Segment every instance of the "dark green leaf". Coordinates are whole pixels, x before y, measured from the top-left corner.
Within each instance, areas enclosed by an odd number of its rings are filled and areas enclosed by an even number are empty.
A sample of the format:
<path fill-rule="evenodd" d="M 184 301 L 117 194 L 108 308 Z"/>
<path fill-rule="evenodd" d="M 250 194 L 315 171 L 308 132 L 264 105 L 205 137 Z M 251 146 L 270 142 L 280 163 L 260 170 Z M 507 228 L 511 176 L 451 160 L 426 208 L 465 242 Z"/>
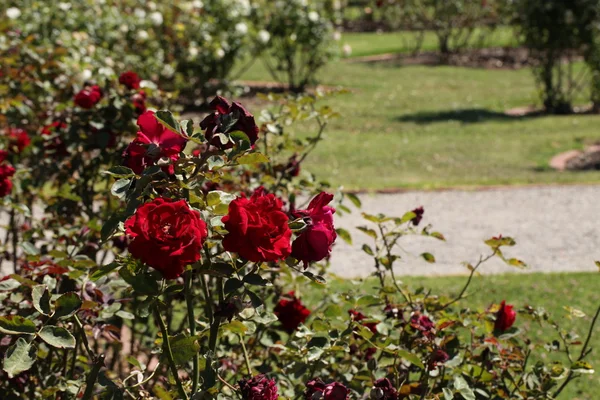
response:
<path fill-rule="evenodd" d="M 360 231 L 375 239 L 377 239 L 377 233 L 372 229 L 365 227 L 357 227 Z"/>
<path fill-rule="evenodd" d="M 33 334 L 36 332 L 36 328 L 34 322 L 21 316 L 11 315 L 9 316 L 0 316 L 0 332 L 8 334 Z"/>
<path fill-rule="evenodd" d="M 103 266 L 94 271 L 90 276 L 91 281 L 96 281 L 102 277 L 107 275 L 116 269 L 119 265 L 116 261 L 111 263 Z"/>
<path fill-rule="evenodd" d="M 198 343 L 198 336 L 188 337 L 183 334 L 178 335 L 170 338 L 171 346 L 175 362 L 177 365 L 181 365 L 185 364 L 189 361 L 198 353 L 200 349 L 200 345 Z"/>
<path fill-rule="evenodd" d="M 224 287 L 224 292 L 225 294 L 229 294 L 235 291 L 243 286 L 243 282 L 236 278 L 231 278 L 226 281 Z"/>
<path fill-rule="evenodd" d="M 430 253 L 424 252 L 426 253 L 422 253 L 421 256 L 423 259 L 429 263 L 435 263 L 435 257 Z"/>
<path fill-rule="evenodd" d="M 42 314 L 49 315 L 51 311 L 50 306 L 50 295 L 45 285 L 37 285 L 32 288 L 32 295 L 33 305 L 36 310 Z"/>
<path fill-rule="evenodd" d="M 129 284 L 130 284 L 135 292 L 141 295 L 155 295 L 159 293 L 159 287 L 158 283 L 155 278 L 151 275 L 147 273 L 142 273 L 135 275 L 131 270 L 126 267 L 122 267 L 119 271 L 119 275 Z"/>
<path fill-rule="evenodd" d="M 251 285 L 263 286 L 267 286 L 271 283 L 258 274 L 254 273 L 255 274 L 249 274 L 245 276 L 244 275 L 243 281 Z"/>
<path fill-rule="evenodd" d="M 347 193 L 345 194 L 356 207 L 359 208 L 363 205 L 362 204 L 360 200 L 355 194 L 351 193 Z"/>
<path fill-rule="evenodd" d="M 174 117 L 170 111 L 164 110 L 160 110 L 155 113 L 156 120 L 163 125 L 173 132 L 180 133 L 181 131 L 179 124 Z"/>
<path fill-rule="evenodd" d="M 69 317 L 76 313 L 80 308 L 82 304 L 82 301 L 78 295 L 74 292 L 70 292 L 64 294 L 57 299 L 55 303 L 55 311 L 52 318 L 60 318 Z"/>

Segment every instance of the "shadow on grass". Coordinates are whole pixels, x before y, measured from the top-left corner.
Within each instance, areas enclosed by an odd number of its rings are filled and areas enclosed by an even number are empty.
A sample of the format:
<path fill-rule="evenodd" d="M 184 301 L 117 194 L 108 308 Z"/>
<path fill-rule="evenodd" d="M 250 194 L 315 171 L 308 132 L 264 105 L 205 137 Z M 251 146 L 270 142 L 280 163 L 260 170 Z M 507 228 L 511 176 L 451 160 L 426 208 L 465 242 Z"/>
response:
<path fill-rule="evenodd" d="M 459 110 L 436 111 L 427 111 L 404 115 L 396 118 L 399 122 L 410 122 L 420 124 L 427 124 L 452 121 L 456 121 L 467 124 L 474 123 L 480 123 L 490 121 L 510 121 L 521 120 L 546 115 L 542 112 L 530 112 L 513 115 L 502 112 L 491 111 L 484 109 L 457 109 Z"/>

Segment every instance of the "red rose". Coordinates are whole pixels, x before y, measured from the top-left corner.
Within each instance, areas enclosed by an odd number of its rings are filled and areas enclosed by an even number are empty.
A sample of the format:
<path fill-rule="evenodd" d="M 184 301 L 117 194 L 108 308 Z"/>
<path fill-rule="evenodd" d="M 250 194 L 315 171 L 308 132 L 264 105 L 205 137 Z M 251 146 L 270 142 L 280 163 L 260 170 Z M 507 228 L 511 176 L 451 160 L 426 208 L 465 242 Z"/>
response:
<path fill-rule="evenodd" d="M 291 334 L 297 329 L 300 324 L 305 322 L 308 317 L 311 313 L 302 303 L 299 298 L 296 297 L 294 292 L 292 291 L 280 299 L 273 311 L 281 323 L 285 331 Z"/>
<path fill-rule="evenodd" d="M 373 397 L 381 400 L 398 400 L 398 393 L 388 378 L 382 378 L 375 381 L 373 389 L 378 392 L 380 396 Z"/>
<path fill-rule="evenodd" d="M 282 202 L 272 194 L 266 194 L 262 191 L 257 191 L 249 199 L 244 196 L 233 200 L 229 206 L 229 213 L 222 220 L 228 232 L 223 239 L 223 245 L 226 251 L 235 252 L 245 259 L 253 262 L 276 261 L 286 258 L 291 252 L 290 240 L 292 233 L 288 225 L 288 217 L 282 210 Z"/>
<path fill-rule="evenodd" d="M 374 322 L 365 322 L 367 323 L 360 322 L 363 320 L 367 318 L 364 314 L 353 309 L 352 309 L 348 311 L 348 312 L 351 317 L 353 321 L 359 322 L 364 326 L 368 328 L 374 334 L 378 332 L 376 327 L 378 323 Z"/>
<path fill-rule="evenodd" d="M 326 205 L 332 200 L 334 196 L 328 193 L 322 192 L 313 199 L 310 203 L 307 210 L 298 210 L 294 212 L 294 216 L 303 218 L 308 226 L 294 241 L 292 247 L 292 256 L 297 259 L 302 261 L 306 264 L 315 261 L 320 261 L 330 254 L 331 248 L 337 237 L 333 223 L 333 216 L 335 209 Z"/>
<path fill-rule="evenodd" d="M 147 167 L 152 165 L 160 158 L 168 158 L 172 161 L 179 160 L 179 155 L 184 149 L 188 140 L 177 133 L 166 128 L 163 124 L 159 123 L 152 111 L 147 111 L 138 118 L 137 123 L 140 129 L 137 133 L 136 137 L 128 146 L 124 153 L 125 161 L 125 165 L 133 170 L 136 174 L 140 174 Z M 173 164 L 166 167 L 166 172 L 173 174 L 174 170 Z"/>
<path fill-rule="evenodd" d="M 237 131 L 242 131 L 247 135 L 252 145 L 255 143 L 258 138 L 259 129 L 255 123 L 254 116 L 250 113 L 238 102 L 229 103 L 227 99 L 217 95 L 211 102 L 210 106 L 214 111 L 205 118 L 200 124 L 201 129 L 205 130 L 205 136 L 208 142 L 215 146 L 222 148 L 232 148 L 231 142 L 224 145 L 218 138 L 212 138 L 219 133 L 225 133 Z"/>
<path fill-rule="evenodd" d="M 11 193 L 13 186 L 13 182 L 9 179 L 15 174 L 15 169 L 11 165 L 5 164 L 0 164 L 0 197 L 4 197 Z M 3 159 L 6 157 L 2 155 Z"/>
<path fill-rule="evenodd" d="M 119 83 L 123 84 L 124 85 L 129 89 L 139 89 L 141 80 L 137 74 L 138 73 L 136 73 L 132 71 L 128 71 L 123 73 L 122 73 L 119 78 Z"/>
<path fill-rule="evenodd" d="M 264 374 L 260 374 L 248 379 L 239 381 L 239 384 L 243 400 L 278 400 L 278 390 L 275 381 L 267 378 Z"/>
<path fill-rule="evenodd" d="M 432 336 L 435 325 L 428 316 L 416 313 L 411 316 L 410 323 L 413 328 L 417 330 L 422 332 L 426 336 Z"/>
<path fill-rule="evenodd" d="M 516 313 L 513 309 L 513 305 L 506 304 L 504 300 L 501 303 L 500 308 L 496 314 L 495 326 L 493 327 L 498 331 L 503 332 L 509 329 L 514 323 L 516 319 Z"/>
<path fill-rule="evenodd" d="M 449 358 L 448 354 L 444 351 L 440 349 L 437 349 L 433 351 L 433 352 L 430 356 L 430 357 L 428 361 L 428 370 L 432 370 L 436 368 L 439 364 L 442 364 L 449 360 Z"/>
<path fill-rule="evenodd" d="M 419 224 L 423 218 L 424 210 L 423 206 L 421 206 L 411 211 L 415 214 L 415 217 L 411 219 L 412 224 L 415 226 L 419 225 Z"/>
<path fill-rule="evenodd" d="M 125 222 L 125 232 L 131 239 L 128 248 L 131 254 L 153 268 L 161 272 L 165 279 L 174 279 L 181 275 L 186 265 L 191 264 L 199 260 L 202 246 L 208 234 L 206 225 L 197 211 L 191 209 L 184 200 L 175 201 L 164 198 L 157 198 L 152 201 L 143 205 L 137 209 L 136 213 Z"/>
<path fill-rule="evenodd" d="M 131 97 L 132 103 L 133 106 L 137 115 L 140 115 L 144 113 L 147 109 L 145 101 L 146 99 L 146 93 L 142 90 L 139 91 L 139 92 L 135 94 Z"/>
<path fill-rule="evenodd" d="M 101 100 L 102 96 L 102 91 L 98 85 L 94 85 L 92 86 L 87 86 L 75 95 L 74 100 L 75 104 L 80 107 L 86 109 L 90 109 L 94 106 Z"/>
<path fill-rule="evenodd" d="M 315 398 L 321 398 L 323 400 L 346 400 L 349 394 L 349 390 L 342 384 L 337 382 L 333 382 L 326 385 L 320 378 L 316 378 L 307 382 L 306 387 L 304 394 L 304 398 L 307 400 L 311 400 Z M 316 397 L 314 394 L 319 394 L 322 396 Z"/>
<path fill-rule="evenodd" d="M 299 175 L 300 171 L 300 164 L 297 159 L 297 155 L 293 155 L 293 156 L 289 158 L 288 163 L 285 167 L 285 169 L 292 177 L 296 177 Z"/>
<path fill-rule="evenodd" d="M 45 136 L 47 137 L 44 146 L 45 149 L 57 153 L 55 154 L 64 155 L 68 154 L 65 142 L 63 140 L 60 136 L 61 131 L 66 131 L 68 127 L 66 123 L 61 121 L 57 120 L 48 125 L 44 126 L 41 131 L 41 135 Z"/>
<path fill-rule="evenodd" d="M 64 122 L 57 120 L 48 125 L 44 126 L 41 131 L 41 135 L 49 136 L 56 132 L 67 129 L 67 124 Z"/>
<path fill-rule="evenodd" d="M 8 135 L 7 135 L 9 143 L 8 143 L 10 150 L 18 154 L 22 152 L 31 142 L 30 138 L 25 130 L 18 128 L 12 128 L 8 130 Z"/>

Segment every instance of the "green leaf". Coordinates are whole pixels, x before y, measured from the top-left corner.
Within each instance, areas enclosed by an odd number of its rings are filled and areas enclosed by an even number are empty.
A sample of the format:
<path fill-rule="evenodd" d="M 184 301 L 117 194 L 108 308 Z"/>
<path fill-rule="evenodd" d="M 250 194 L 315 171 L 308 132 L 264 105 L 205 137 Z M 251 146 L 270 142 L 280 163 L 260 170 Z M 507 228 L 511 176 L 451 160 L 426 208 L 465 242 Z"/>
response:
<path fill-rule="evenodd" d="M 226 281 L 224 287 L 224 292 L 225 294 L 229 294 L 235 291 L 243 286 L 243 282 L 236 278 L 231 278 Z"/>
<path fill-rule="evenodd" d="M 242 165 L 252 164 L 265 163 L 269 162 L 269 158 L 266 156 L 260 153 L 250 153 L 239 156 L 235 161 L 239 164 Z"/>
<path fill-rule="evenodd" d="M 377 233 L 372 229 L 365 227 L 357 227 L 360 231 L 375 239 L 377 239 Z"/>
<path fill-rule="evenodd" d="M 34 346 L 22 338 L 18 338 L 15 344 L 9 347 L 4 358 L 4 371 L 7 372 L 10 378 L 30 369 L 33 365 L 35 363 L 37 350 Z"/>
<path fill-rule="evenodd" d="M 395 351 L 397 355 L 408 361 L 414 365 L 422 369 L 425 369 L 424 365 L 418 356 L 408 351 L 401 349 L 399 349 Z"/>
<path fill-rule="evenodd" d="M 465 400 L 477 400 L 473 391 L 469 386 L 465 379 L 458 375 L 454 377 L 454 388 L 461 394 L 464 399 Z"/>
<path fill-rule="evenodd" d="M 21 283 L 15 279 L 11 278 L 0 282 L 0 291 L 12 291 L 17 288 L 21 285 Z"/>
<path fill-rule="evenodd" d="M 243 281 L 251 285 L 263 286 L 267 286 L 271 283 L 258 274 L 254 273 L 255 274 L 249 274 L 245 276 L 244 275 Z"/>
<path fill-rule="evenodd" d="M 74 348 L 76 343 L 76 339 L 70 332 L 65 329 L 61 327 L 53 326 L 45 326 L 38 332 L 38 336 L 48 344 L 54 347 L 59 348 Z"/>
<path fill-rule="evenodd" d="M 246 293 L 249 297 L 253 307 L 256 308 L 257 308 L 264 304 L 263 303 L 262 299 L 256 294 L 253 292 L 249 290 L 246 290 Z"/>
<path fill-rule="evenodd" d="M 0 332 L 8 334 L 33 334 L 36 332 L 36 328 L 34 322 L 21 316 L 13 315 L 8 316 L 0 316 Z"/>
<path fill-rule="evenodd" d="M 406 212 L 402 217 L 399 222 L 399 224 L 402 224 L 408 222 L 412 220 L 416 217 L 416 213 L 412 212 L 414 211 L 408 211 L 410 212 Z"/>
<path fill-rule="evenodd" d="M 127 192 L 130 188 L 132 184 L 133 180 L 129 179 L 120 179 L 116 181 L 112 184 L 111 190 L 111 194 L 121 199 L 125 197 Z"/>
<path fill-rule="evenodd" d="M 433 232 L 428 235 L 442 241 L 446 241 L 444 235 L 439 232 Z"/>
<path fill-rule="evenodd" d="M 502 237 L 502 235 L 501 235 L 497 237 L 494 237 L 485 241 L 486 242 L 484 243 L 493 248 L 497 248 L 503 246 L 514 246 L 516 243 L 514 239 L 510 237 Z"/>
<path fill-rule="evenodd" d="M 515 258 L 511 258 L 507 260 L 506 261 L 506 262 L 508 265 L 523 269 L 527 268 L 527 264 L 521 260 Z"/>
<path fill-rule="evenodd" d="M 444 400 L 452 400 L 454 399 L 453 392 L 448 388 L 444 388 L 442 389 L 444 396 Z"/>
<path fill-rule="evenodd" d="M 129 284 L 131 285 L 134 291 L 141 295 L 155 295 L 159 293 L 159 287 L 158 283 L 155 278 L 151 275 L 147 273 L 142 273 L 135 275 L 131 270 L 126 267 L 122 267 L 119 271 L 119 275 Z"/>
<path fill-rule="evenodd" d="M 336 231 L 337 235 L 341 237 L 347 244 L 352 245 L 352 239 L 350 233 L 346 230 L 342 228 L 337 228 Z"/>
<path fill-rule="evenodd" d="M 164 110 L 160 110 L 155 113 L 155 116 L 159 123 L 160 123 L 166 127 L 170 130 L 177 133 L 181 132 L 180 126 L 170 111 Z"/>
<path fill-rule="evenodd" d="M 362 249 L 365 253 L 371 256 L 374 256 L 374 253 L 372 249 L 369 245 L 365 244 L 363 244 Z"/>
<path fill-rule="evenodd" d="M 239 320 L 235 320 L 231 322 L 226 324 L 221 325 L 223 330 L 238 334 L 242 334 L 242 335 L 246 332 L 248 328 L 240 321 Z"/>
<path fill-rule="evenodd" d="M 583 361 L 577 361 L 571 366 L 571 370 L 574 372 L 585 374 L 592 374 L 595 372 L 593 367 L 590 363 Z"/>
<path fill-rule="evenodd" d="M 121 215 L 114 215 L 110 217 L 109 217 L 103 225 L 101 231 L 101 239 L 102 241 L 106 241 L 113 233 L 118 227 L 120 222 L 122 221 L 122 219 Z"/>
<path fill-rule="evenodd" d="M 426 253 L 422 253 L 421 256 L 423 259 L 429 263 L 434 263 L 436 262 L 435 258 L 431 253 L 425 252 Z"/>
<path fill-rule="evenodd" d="M 171 347 L 174 358 L 175 363 L 178 365 L 186 364 L 189 361 L 198 353 L 200 349 L 200 345 L 198 343 L 198 337 L 196 336 L 188 337 L 183 334 L 180 334 L 170 338 Z"/>
<path fill-rule="evenodd" d="M 355 194 L 351 193 L 345 193 L 346 197 L 348 197 L 353 204 L 358 208 L 362 207 L 362 204 L 360 200 Z"/>
<path fill-rule="evenodd" d="M 28 255 L 38 255 L 39 253 L 39 251 L 32 243 L 28 242 L 22 242 L 20 245 L 24 252 Z"/>
<path fill-rule="evenodd" d="M 305 271 L 304 270 L 303 275 L 312 281 L 316 283 L 321 285 L 325 285 L 326 283 L 326 279 L 319 275 L 315 275 L 311 272 L 309 271 Z"/>
<path fill-rule="evenodd" d="M 36 310 L 42 314 L 49 315 L 51 311 L 50 306 L 50 295 L 45 285 L 37 285 L 32 288 L 32 295 L 33 305 Z"/>
<path fill-rule="evenodd" d="M 92 281 L 96 281 L 102 277 L 107 275 L 111 272 L 115 270 L 119 265 L 117 262 L 112 262 L 112 263 L 102 266 L 96 270 L 89 276 Z"/>
<path fill-rule="evenodd" d="M 181 127 L 182 125 L 184 128 L 185 133 L 189 136 L 193 136 L 194 127 L 194 123 L 192 119 L 188 120 L 182 121 Z"/>
<path fill-rule="evenodd" d="M 130 178 L 136 175 L 135 174 L 130 168 L 123 166 L 113 166 L 108 170 L 103 172 L 103 174 L 112 176 L 116 178 Z"/>
<path fill-rule="evenodd" d="M 55 303 L 55 311 L 52 318 L 60 318 L 69 317 L 76 313 L 80 308 L 83 302 L 75 292 L 70 292 L 64 294 L 57 299 Z"/>

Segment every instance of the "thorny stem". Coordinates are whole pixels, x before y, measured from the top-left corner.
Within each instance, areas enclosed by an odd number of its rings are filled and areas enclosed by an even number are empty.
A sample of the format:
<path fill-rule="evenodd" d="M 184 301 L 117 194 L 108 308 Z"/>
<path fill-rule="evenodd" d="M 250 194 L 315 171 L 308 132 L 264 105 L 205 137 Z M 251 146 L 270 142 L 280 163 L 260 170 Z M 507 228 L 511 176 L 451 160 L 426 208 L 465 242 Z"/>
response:
<path fill-rule="evenodd" d="M 190 336 L 193 337 L 196 335 L 196 323 L 195 323 L 192 287 L 193 279 L 192 270 L 188 270 L 185 274 L 185 296 L 187 311 L 188 320 L 190 332 Z M 193 358 L 192 390 L 192 393 L 195 394 L 198 388 L 199 378 L 199 353 L 196 353 Z"/>
<path fill-rule="evenodd" d="M 94 364 L 86 382 L 86 389 L 82 397 L 82 400 L 90 400 L 93 394 L 93 390 L 100 370 L 104 364 L 105 355 L 101 354 L 95 359 Z"/>
<path fill-rule="evenodd" d="M 246 364 L 248 371 L 248 375 L 252 376 L 252 369 L 249 357 L 246 348 L 242 334 L 237 335 L 239 336 L 240 341 L 243 351 L 243 353 Z"/>
<path fill-rule="evenodd" d="M 478 268 L 484 263 L 493 257 L 497 254 L 497 249 L 494 249 L 493 253 L 484 258 L 481 255 L 478 263 L 472 268 L 468 279 L 465 285 L 458 296 L 454 299 L 443 305 L 440 309 L 440 311 L 459 301 L 463 298 L 464 294 L 470 285 L 473 277 Z"/>
<path fill-rule="evenodd" d="M 171 370 L 173 376 L 178 390 L 180 395 L 183 399 L 188 400 L 188 397 L 184 389 L 180 379 L 178 373 L 177 367 L 174 360 L 167 328 L 158 308 L 158 303 L 154 303 L 154 310 L 155 318 L 158 324 L 162 334 L 163 340 L 163 349 L 166 354 Z"/>

